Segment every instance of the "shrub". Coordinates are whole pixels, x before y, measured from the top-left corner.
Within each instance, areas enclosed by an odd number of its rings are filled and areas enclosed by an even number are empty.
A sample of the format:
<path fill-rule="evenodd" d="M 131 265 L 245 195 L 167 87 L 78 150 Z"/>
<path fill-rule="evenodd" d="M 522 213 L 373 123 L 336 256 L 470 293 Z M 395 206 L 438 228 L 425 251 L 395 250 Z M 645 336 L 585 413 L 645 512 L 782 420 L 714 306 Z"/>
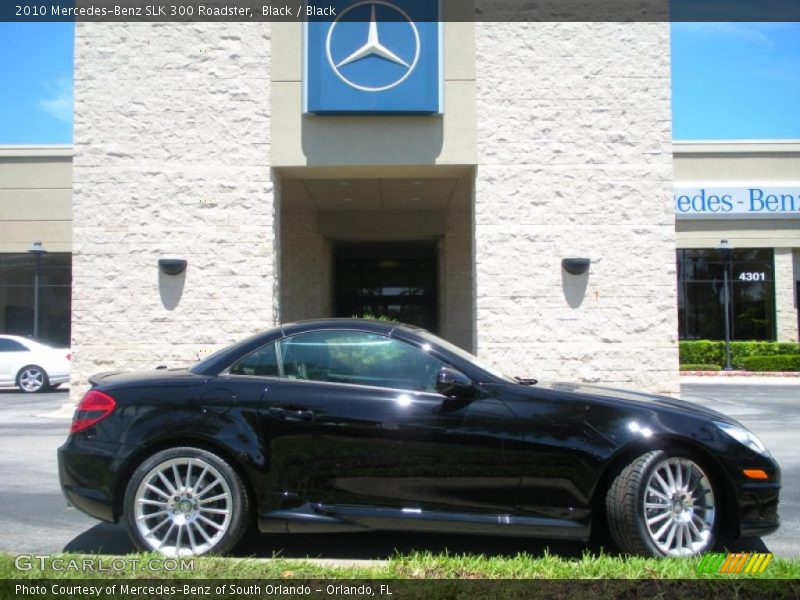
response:
<path fill-rule="evenodd" d="M 679 343 L 680 364 L 717 364 L 721 366 L 724 360 L 724 344 L 714 341 L 703 340 L 699 341 L 683 341 Z"/>
<path fill-rule="evenodd" d="M 682 371 L 720 371 L 722 367 L 720 365 L 712 364 L 681 364 L 679 368 Z"/>
<path fill-rule="evenodd" d="M 754 356 L 793 355 L 800 355 L 800 344 L 796 343 L 749 341 L 736 341 L 731 343 L 731 360 L 733 368 L 742 368 L 744 359 Z M 680 364 L 691 364 L 698 365 L 707 364 L 723 366 L 725 361 L 725 341 L 698 340 L 700 341 L 683 341 L 679 342 Z"/>
<path fill-rule="evenodd" d="M 759 356 L 752 356 L 742 359 L 742 364 L 743 368 L 749 371 L 761 372 L 768 371 L 800 371 L 800 354 L 775 354 L 777 355 Z"/>

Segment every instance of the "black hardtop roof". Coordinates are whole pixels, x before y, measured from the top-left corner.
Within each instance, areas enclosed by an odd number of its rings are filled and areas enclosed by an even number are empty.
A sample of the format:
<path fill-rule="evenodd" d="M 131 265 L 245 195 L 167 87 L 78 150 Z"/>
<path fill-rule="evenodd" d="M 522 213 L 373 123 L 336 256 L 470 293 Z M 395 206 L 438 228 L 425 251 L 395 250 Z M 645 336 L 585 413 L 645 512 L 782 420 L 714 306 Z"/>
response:
<path fill-rule="evenodd" d="M 305 320 L 284 324 L 281 327 L 284 335 L 288 335 L 305 331 L 324 329 L 334 329 L 349 328 L 360 329 L 389 334 L 396 329 L 403 329 L 410 332 L 423 331 L 419 327 L 392 321 L 388 321 L 373 319 L 351 318 L 328 318 L 324 319 L 315 319 Z"/>

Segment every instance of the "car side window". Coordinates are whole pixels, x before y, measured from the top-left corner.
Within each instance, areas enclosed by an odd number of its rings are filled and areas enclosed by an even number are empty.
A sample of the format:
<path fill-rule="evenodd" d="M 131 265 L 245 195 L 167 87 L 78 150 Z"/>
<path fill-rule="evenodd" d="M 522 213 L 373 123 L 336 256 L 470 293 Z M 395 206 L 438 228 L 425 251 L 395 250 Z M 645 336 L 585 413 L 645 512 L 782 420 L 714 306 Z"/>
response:
<path fill-rule="evenodd" d="M 253 352 L 240 360 L 231 367 L 229 371 L 230 375 L 262 376 L 275 377 L 279 377 L 279 372 L 276 354 L 276 344 L 273 342 Z"/>
<path fill-rule="evenodd" d="M 280 353 L 285 378 L 293 379 L 364 385 L 406 390 L 434 392 L 437 372 L 447 364 L 425 352 L 406 343 L 384 336 L 366 332 L 327 330 L 300 334 L 280 340 Z"/>
<path fill-rule="evenodd" d="M 29 349 L 15 340 L 5 339 L 0 339 L 0 352 L 22 352 L 29 351 Z"/>

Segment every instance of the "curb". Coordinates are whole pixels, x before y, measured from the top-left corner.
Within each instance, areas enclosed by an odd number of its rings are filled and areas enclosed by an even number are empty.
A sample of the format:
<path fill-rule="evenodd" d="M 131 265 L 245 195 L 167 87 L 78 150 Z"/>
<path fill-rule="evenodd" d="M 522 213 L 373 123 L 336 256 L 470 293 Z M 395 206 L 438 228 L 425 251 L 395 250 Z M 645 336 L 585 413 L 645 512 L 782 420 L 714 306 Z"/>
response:
<path fill-rule="evenodd" d="M 710 374 L 707 371 L 702 374 L 693 372 L 681 372 L 679 380 L 680 384 L 737 385 L 759 385 L 782 386 L 796 386 L 800 387 L 800 377 L 795 374 L 784 376 L 772 376 L 760 374 L 749 374 L 745 376 L 733 374 L 720 375 L 716 373 Z"/>
<path fill-rule="evenodd" d="M 59 408 L 53 411 L 48 412 L 35 415 L 36 417 L 43 418 L 72 419 L 75 409 L 76 405 L 69 402 L 64 404 Z"/>
<path fill-rule="evenodd" d="M 800 378 L 800 372 L 758 372 L 737 370 L 731 371 L 679 371 L 680 376 L 715 377 L 739 377 L 750 378 L 754 377 L 773 378 Z"/>

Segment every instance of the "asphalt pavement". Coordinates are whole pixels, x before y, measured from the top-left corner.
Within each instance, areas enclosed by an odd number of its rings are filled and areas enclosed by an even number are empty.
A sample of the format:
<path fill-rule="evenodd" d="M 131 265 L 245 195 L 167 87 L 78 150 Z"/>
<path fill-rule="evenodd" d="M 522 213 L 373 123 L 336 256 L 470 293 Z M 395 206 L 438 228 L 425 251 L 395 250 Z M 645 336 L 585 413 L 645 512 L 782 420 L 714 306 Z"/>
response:
<path fill-rule="evenodd" d="M 763 538 L 764 545 L 778 556 L 800 557 L 800 452 L 800 381 L 794 380 L 795 384 L 785 381 L 780 384 L 762 383 L 751 385 L 729 383 L 711 384 L 685 384 L 681 386 L 681 395 L 683 399 L 699 403 L 719 411 L 737 420 L 750 429 L 760 438 L 776 459 L 781 467 L 782 483 L 779 512 L 782 527 L 776 532 Z"/>
<path fill-rule="evenodd" d="M 123 527 L 99 522 L 67 506 L 58 484 L 56 450 L 66 438 L 70 420 L 49 416 L 67 402 L 66 391 L 32 395 L 23 394 L 10 390 L 0 390 L 0 532 L 0 551 L 15 553 L 50 553 L 64 551 L 112 554 L 123 554 L 134 550 Z M 682 386 L 682 397 L 716 409 L 739 420 L 758 434 L 780 463 L 783 471 L 783 486 L 780 509 L 782 525 L 778 532 L 761 540 L 745 540 L 731 543 L 731 549 L 771 551 L 780 556 L 800 556 L 800 458 L 797 447 L 800 430 L 800 385 L 691 383 Z M 564 556 L 581 556 L 585 545 L 557 541 L 509 539 L 493 537 L 382 532 L 357 534 L 295 535 L 251 535 L 236 553 L 246 556 L 318 557 L 333 559 L 385 559 L 398 552 L 418 550 L 483 553 L 489 555 L 512 555 L 522 551 L 538 555 L 545 550 Z M 601 540 L 589 546 L 598 550 Z"/>

